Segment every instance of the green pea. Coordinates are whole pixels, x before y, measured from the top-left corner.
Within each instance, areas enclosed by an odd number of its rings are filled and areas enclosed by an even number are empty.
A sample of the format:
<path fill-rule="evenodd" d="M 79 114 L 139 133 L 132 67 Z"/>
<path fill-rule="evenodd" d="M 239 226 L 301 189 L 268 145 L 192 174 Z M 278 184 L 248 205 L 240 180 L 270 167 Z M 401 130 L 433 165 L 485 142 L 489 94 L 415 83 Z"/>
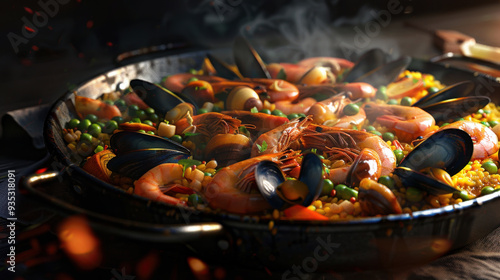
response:
<path fill-rule="evenodd" d="M 260 112 L 263 113 L 267 114 L 271 114 L 271 111 L 268 109 L 261 109 Z"/>
<path fill-rule="evenodd" d="M 202 201 L 201 197 L 197 194 L 192 194 L 190 195 L 189 195 L 188 199 L 188 203 L 193 206 L 196 207 L 199 203 L 203 202 Z"/>
<path fill-rule="evenodd" d="M 149 134 L 154 135 L 156 134 L 152 131 L 147 131 L 146 133 Z"/>
<path fill-rule="evenodd" d="M 360 109 L 358 105 L 354 103 L 349 103 L 351 104 L 346 105 L 343 110 L 343 113 L 348 116 L 352 116 L 358 114 Z"/>
<path fill-rule="evenodd" d="M 203 108 L 202 108 L 198 110 L 198 114 L 201 114 L 208 113 L 208 110 Z"/>
<path fill-rule="evenodd" d="M 497 174 L 498 172 L 498 168 L 494 162 L 492 161 L 487 161 L 482 164 L 482 168 L 484 168 L 488 173 L 493 174 Z"/>
<path fill-rule="evenodd" d="M 92 123 L 89 119 L 85 119 L 81 121 L 80 122 L 78 126 L 78 129 L 82 131 L 82 132 L 87 130 L 88 128 Z"/>
<path fill-rule="evenodd" d="M 486 195 L 494 192 L 496 190 L 492 187 L 490 186 L 486 186 L 482 188 L 481 191 L 481 195 Z"/>
<path fill-rule="evenodd" d="M 307 115 L 303 113 L 299 113 L 298 116 L 302 118 L 308 117 L 307 116 Z"/>
<path fill-rule="evenodd" d="M 428 89 L 428 93 L 431 94 L 435 93 L 439 91 L 439 88 L 435 87 L 431 87 Z"/>
<path fill-rule="evenodd" d="M 480 121 L 482 122 L 480 123 L 487 127 L 491 127 L 490 126 L 489 122 L 484 121 Z"/>
<path fill-rule="evenodd" d="M 412 98 L 407 96 L 405 97 L 403 97 L 400 102 L 400 105 L 407 106 L 411 106 L 412 102 Z"/>
<path fill-rule="evenodd" d="M 149 117 L 150 120 L 154 123 L 158 123 L 159 119 L 158 115 L 155 113 L 153 115 L 152 113 Z"/>
<path fill-rule="evenodd" d="M 197 81 L 199 80 L 195 77 L 191 77 L 188 81 L 187 83 L 191 83 L 192 82 Z"/>
<path fill-rule="evenodd" d="M 290 120 L 291 120 L 295 119 L 299 117 L 298 114 L 293 113 L 288 115 L 287 114 L 287 118 Z"/>
<path fill-rule="evenodd" d="M 141 123 L 141 122 L 140 118 L 139 118 L 135 117 L 137 118 L 133 118 L 128 122 L 133 123 Z"/>
<path fill-rule="evenodd" d="M 489 114 L 492 112 L 489 110 L 483 109 L 484 113 Z"/>
<path fill-rule="evenodd" d="M 484 110 L 482 109 L 480 109 L 475 113 L 479 114 L 483 114 L 484 112 Z"/>
<path fill-rule="evenodd" d="M 89 120 L 93 123 L 94 123 L 98 121 L 98 117 L 96 115 L 92 114 L 89 114 L 84 118 Z"/>
<path fill-rule="evenodd" d="M 390 132 L 386 132 L 382 134 L 382 137 L 384 141 L 393 141 L 395 138 L 394 134 Z"/>
<path fill-rule="evenodd" d="M 88 127 L 88 133 L 95 137 L 98 137 L 101 132 L 102 131 L 101 126 L 100 126 L 97 124 L 93 124 Z"/>
<path fill-rule="evenodd" d="M 387 101 L 388 97 L 386 91 L 387 90 L 386 86 L 380 86 L 376 93 L 375 98 L 378 99 L 385 101 Z"/>
<path fill-rule="evenodd" d="M 404 154 L 402 150 L 400 149 L 395 149 L 394 152 L 397 162 L 398 163 L 400 163 L 403 158 L 404 158 Z"/>
<path fill-rule="evenodd" d="M 208 172 L 204 172 L 204 176 L 207 177 L 207 176 L 210 177 L 212 176 L 212 174 Z"/>
<path fill-rule="evenodd" d="M 422 200 L 424 196 L 424 195 L 423 191 L 418 188 L 412 187 L 408 187 L 406 191 L 406 199 L 411 202 L 418 202 Z"/>
<path fill-rule="evenodd" d="M 155 112 L 155 110 L 153 108 L 149 107 L 144 110 L 145 112 L 148 116 L 154 114 Z"/>
<path fill-rule="evenodd" d="M 92 141 L 92 135 L 88 133 L 82 133 L 80 137 L 80 142 L 87 143 L 91 143 Z"/>
<path fill-rule="evenodd" d="M 135 113 L 135 117 L 140 119 L 141 121 L 146 120 L 147 116 L 144 110 L 137 110 Z"/>
<path fill-rule="evenodd" d="M 123 117 L 119 116 L 116 116 L 111 119 L 114 120 L 118 125 L 123 123 L 124 121 Z"/>
<path fill-rule="evenodd" d="M 179 135 L 172 135 L 174 136 L 170 137 L 170 140 L 174 141 L 178 143 L 182 143 L 182 137 Z"/>
<path fill-rule="evenodd" d="M 144 120 L 142 123 L 152 126 L 153 126 L 153 122 L 149 120 Z"/>
<path fill-rule="evenodd" d="M 114 102 L 114 105 L 118 107 L 121 112 L 125 111 L 127 108 L 126 102 L 122 99 L 119 99 Z"/>
<path fill-rule="evenodd" d="M 98 153 L 104 150 L 104 148 L 100 145 L 99 145 L 95 148 L 94 153 Z"/>
<path fill-rule="evenodd" d="M 137 132 L 144 133 L 146 133 L 146 131 L 141 129 L 142 130 L 137 130 Z"/>
<path fill-rule="evenodd" d="M 370 133 L 380 136 L 382 136 L 382 133 L 378 131 L 374 130 L 370 131 Z"/>
<path fill-rule="evenodd" d="M 128 112 L 129 116 L 134 117 L 136 116 L 136 112 L 140 109 L 139 108 L 137 105 L 133 104 L 128 107 Z"/>
<path fill-rule="evenodd" d="M 462 200 L 462 201 L 466 201 L 469 200 L 469 195 L 467 191 L 465 190 L 463 190 L 459 192 L 459 195 Z"/>
<path fill-rule="evenodd" d="M 222 110 L 222 108 L 218 106 L 214 106 L 212 109 L 212 112 L 221 112 Z"/>
<path fill-rule="evenodd" d="M 488 122 L 490 126 L 490 127 L 494 127 L 499 124 L 499 122 L 495 120 L 492 120 Z"/>
<path fill-rule="evenodd" d="M 190 69 L 188 72 L 191 74 L 196 74 L 199 72 L 195 69 Z"/>
<path fill-rule="evenodd" d="M 99 122 L 94 123 L 100 126 L 101 128 L 101 129 L 105 127 L 105 123 L 101 122 L 97 121 Z"/>
<path fill-rule="evenodd" d="M 105 133 L 111 133 L 115 130 L 118 129 L 118 124 L 115 120 L 111 120 L 109 121 L 108 121 L 102 131 Z"/>
<path fill-rule="evenodd" d="M 395 183 L 394 179 L 391 177 L 387 175 L 379 177 L 378 182 L 379 183 L 384 185 L 391 189 L 394 189 Z"/>
<path fill-rule="evenodd" d="M 329 179 L 324 179 L 322 183 L 322 189 L 321 196 L 327 195 L 331 195 L 330 194 L 334 187 L 333 182 Z"/>
<path fill-rule="evenodd" d="M 440 126 L 441 127 L 451 124 L 446 122 L 444 123 Z"/>
<path fill-rule="evenodd" d="M 283 115 L 282 111 L 281 111 L 277 109 L 274 110 L 270 113 L 273 115 L 279 116 Z"/>
<path fill-rule="evenodd" d="M 398 103 L 399 102 L 395 99 L 389 99 L 387 102 L 387 104 L 392 105 L 397 105 Z"/>
<path fill-rule="evenodd" d="M 368 126 L 364 129 L 368 132 L 375 131 L 376 130 L 375 127 L 370 125 L 371 126 Z"/>
<path fill-rule="evenodd" d="M 340 184 L 334 187 L 337 193 L 337 197 L 338 196 L 342 199 L 347 200 L 351 198 L 351 197 L 355 197 L 357 200 L 358 194 L 358 192 L 357 191 L 342 184 Z"/>
<path fill-rule="evenodd" d="M 75 118 L 72 119 L 68 122 L 66 127 L 72 129 L 78 127 L 79 123 L 80 125 L 80 120 Z"/>

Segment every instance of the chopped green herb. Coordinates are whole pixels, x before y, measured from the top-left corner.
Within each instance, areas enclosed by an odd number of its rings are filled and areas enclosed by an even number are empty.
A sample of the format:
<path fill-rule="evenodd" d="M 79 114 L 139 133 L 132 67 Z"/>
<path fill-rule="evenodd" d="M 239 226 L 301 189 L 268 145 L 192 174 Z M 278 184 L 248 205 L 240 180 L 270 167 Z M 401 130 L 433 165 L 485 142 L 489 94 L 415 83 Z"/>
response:
<path fill-rule="evenodd" d="M 251 108 L 250 112 L 251 110 L 251 113 L 258 113 L 259 112 L 257 108 L 256 107 L 252 107 L 254 108 Z"/>
<path fill-rule="evenodd" d="M 198 133 L 196 133 L 186 132 L 183 134 L 187 137 L 192 136 L 196 136 L 200 134 Z"/>
<path fill-rule="evenodd" d="M 276 78 L 279 79 L 281 79 L 286 80 L 287 76 L 283 68 L 278 72 L 278 73 Z"/>
<path fill-rule="evenodd" d="M 201 163 L 201 161 L 190 159 L 182 159 L 178 161 L 178 165 L 179 164 L 183 166 L 183 175 L 184 177 L 184 173 L 187 168 L 192 166 L 195 165 L 200 165 Z"/>
<path fill-rule="evenodd" d="M 260 152 L 263 152 L 267 150 L 267 144 L 265 140 L 264 142 L 263 140 L 262 145 L 260 145 L 256 143 L 257 146 Z"/>

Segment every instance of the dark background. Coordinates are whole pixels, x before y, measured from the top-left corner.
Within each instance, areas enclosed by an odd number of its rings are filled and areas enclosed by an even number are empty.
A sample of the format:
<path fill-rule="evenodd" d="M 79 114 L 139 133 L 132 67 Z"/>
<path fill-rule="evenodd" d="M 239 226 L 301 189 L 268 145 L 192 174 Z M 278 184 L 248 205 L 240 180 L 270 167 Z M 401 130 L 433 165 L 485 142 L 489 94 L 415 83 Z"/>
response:
<path fill-rule="evenodd" d="M 116 60 L 119 54 L 144 47 L 162 45 L 171 48 L 183 50 L 194 48 L 217 48 L 230 46 L 233 37 L 237 34 L 243 34 L 257 43 L 259 49 L 266 49 L 264 56 L 269 60 L 287 58 L 292 51 L 301 53 L 295 59 L 312 54 L 322 54 L 338 48 L 342 41 L 352 45 L 355 25 L 361 28 L 374 19 L 377 11 L 387 9 L 387 1 L 347 1 L 331 0 L 309 1 L 221 0 L 211 1 L 101 1 L 79 0 L 53 0 L 23 1 L 2 1 L 2 15 L 0 19 L 0 83 L 1 89 L 0 116 L 8 111 L 29 106 L 52 103 L 66 91 L 96 75 L 120 65 Z M 406 54 L 427 59 L 440 53 L 433 47 L 430 34 L 404 25 L 406 21 L 413 21 L 426 29 L 454 28 L 481 38 L 483 43 L 496 44 L 498 36 L 498 1 L 416 1 L 400 0 L 405 12 L 392 16 L 390 23 L 371 39 L 370 47 L 379 46 L 390 52 Z M 39 27 L 29 30 L 23 18 L 32 24 L 38 10 L 44 13 L 40 3 L 57 3 L 58 10 Z M 265 48 L 267 41 L 287 48 Z M 38 17 L 39 22 L 44 22 L 44 18 Z M 31 37 L 25 39 L 23 32 Z M 354 48 L 355 53 L 362 48 Z"/>

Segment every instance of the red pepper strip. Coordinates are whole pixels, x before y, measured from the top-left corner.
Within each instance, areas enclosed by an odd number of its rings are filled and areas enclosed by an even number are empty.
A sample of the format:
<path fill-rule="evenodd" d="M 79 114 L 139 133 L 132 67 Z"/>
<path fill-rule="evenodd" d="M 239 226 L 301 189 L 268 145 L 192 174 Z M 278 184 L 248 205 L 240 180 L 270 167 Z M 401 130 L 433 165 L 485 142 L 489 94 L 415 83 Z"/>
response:
<path fill-rule="evenodd" d="M 295 205 L 288 208 L 283 211 L 286 217 L 295 220 L 327 220 L 329 219 L 325 216 L 324 216 L 301 205 Z"/>
<path fill-rule="evenodd" d="M 392 144 L 393 142 L 393 144 L 396 148 L 397 149 L 404 150 L 402 146 L 398 140 L 393 140 Z"/>

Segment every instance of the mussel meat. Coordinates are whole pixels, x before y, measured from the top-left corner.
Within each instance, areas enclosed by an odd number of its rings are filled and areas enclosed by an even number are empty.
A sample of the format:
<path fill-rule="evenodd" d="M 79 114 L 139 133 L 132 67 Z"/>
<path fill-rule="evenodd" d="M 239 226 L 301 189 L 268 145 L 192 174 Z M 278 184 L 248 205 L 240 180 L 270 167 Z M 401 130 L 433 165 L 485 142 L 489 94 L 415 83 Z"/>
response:
<path fill-rule="evenodd" d="M 276 209 L 280 209 L 295 204 L 300 204 L 306 206 L 310 205 L 314 200 L 318 198 L 322 190 L 322 176 L 323 166 L 321 160 L 318 156 L 312 153 L 308 153 L 303 157 L 300 174 L 298 180 L 286 180 L 282 171 L 278 165 L 271 161 L 263 161 L 258 164 L 255 170 L 255 177 L 257 185 L 263 197 L 265 197 L 271 206 Z"/>

